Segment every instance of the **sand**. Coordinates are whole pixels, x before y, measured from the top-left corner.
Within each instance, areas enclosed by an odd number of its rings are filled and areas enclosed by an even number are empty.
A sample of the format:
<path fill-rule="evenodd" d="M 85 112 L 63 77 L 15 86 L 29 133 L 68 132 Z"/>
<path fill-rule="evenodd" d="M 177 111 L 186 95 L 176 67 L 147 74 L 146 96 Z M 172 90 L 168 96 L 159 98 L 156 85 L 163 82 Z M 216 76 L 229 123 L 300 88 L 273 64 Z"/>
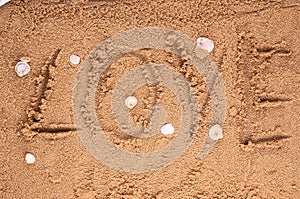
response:
<path fill-rule="evenodd" d="M 299 68 L 300 58 L 299 52 L 300 42 L 300 5 L 297 0 L 237 1 L 136 1 L 132 0 L 118 1 L 77 0 L 69 1 L 52 0 L 48 1 L 13 1 L 0 7 L 0 111 L 0 198 L 170 198 L 300 198 L 300 130 L 300 72 Z M 205 82 L 205 78 L 195 70 L 193 64 L 174 54 L 156 49 L 143 49 L 129 53 L 115 60 L 104 73 L 96 86 L 95 107 L 97 119 L 108 140 L 120 150 L 143 154 L 158 150 L 172 142 L 178 136 L 183 110 L 179 108 L 182 104 L 171 89 L 159 84 L 148 84 L 137 89 L 134 94 L 139 100 L 138 106 L 128 112 L 132 121 L 140 127 L 150 125 L 152 120 L 150 112 L 155 104 L 160 104 L 164 108 L 166 115 L 158 115 L 175 125 L 174 135 L 164 136 L 158 132 L 151 138 L 143 139 L 129 136 L 117 124 L 111 102 L 115 87 L 122 76 L 137 67 L 150 63 L 163 64 L 171 70 L 175 70 L 188 80 L 191 90 L 195 94 L 201 114 L 197 118 L 198 127 L 186 151 L 173 162 L 163 168 L 144 173 L 127 172 L 113 168 L 100 161 L 87 149 L 74 120 L 73 99 L 77 74 L 90 57 L 90 53 L 102 42 L 116 34 L 132 29 L 154 27 L 166 28 L 182 33 L 194 40 L 202 36 L 212 39 L 216 46 L 209 56 L 217 68 L 224 85 L 226 97 L 226 118 L 222 125 L 224 137 L 216 142 L 210 143 L 212 147 L 205 156 L 200 157 L 201 146 L 205 143 L 212 120 L 214 102 L 211 96 L 207 98 L 209 87 Z M 17 75 L 14 68 L 19 59 L 25 56 L 30 57 L 31 72 L 22 78 Z M 24 157 L 27 152 L 32 153 L 37 161 L 33 164 L 26 164 Z M 69 57 L 72 53 L 81 57 L 81 64 L 75 65 L 70 63 Z M 154 130 L 159 131 L 156 124 Z"/>

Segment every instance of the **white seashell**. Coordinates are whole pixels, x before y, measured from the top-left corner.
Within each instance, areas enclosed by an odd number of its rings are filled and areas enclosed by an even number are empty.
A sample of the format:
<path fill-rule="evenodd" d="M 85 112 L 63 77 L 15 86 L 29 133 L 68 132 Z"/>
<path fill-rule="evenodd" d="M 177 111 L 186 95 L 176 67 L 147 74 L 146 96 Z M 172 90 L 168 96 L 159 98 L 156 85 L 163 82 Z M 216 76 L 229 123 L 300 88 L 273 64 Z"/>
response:
<path fill-rule="evenodd" d="M 18 76 L 22 77 L 30 72 L 30 67 L 28 63 L 22 62 L 18 62 L 15 67 L 15 70 L 18 75 Z"/>
<path fill-rule="evenodd" d="M 0 7 L 5 4 L 9 2 L 10 1 L 12 0 L 0 0 Z"/>
<path fill-rule="evenodd" d="M 130 109 L 134 108 L 137 104 L 137 98 L 133 96 L 128 96 L 130 97 L 127 97 L 125 101 L 125 105 Z"/>
<path fill-rule="evenodd" d="M 163 135 L 169 135 L 174 133 L 174 128 L 172 124 L 168 123 L 164 125 L 163 125 L 160 130 Z"/>
<path fill-rule="evenodd" d="M 75 65 L 79 64 L 80 62 L 80 57 L 74 54 L 70 55 L 70 59 L 69 57 L 71 63 Z"/>
<path fill-rule="evenodd" d="M 217 140 L 223 138 L 222 128 L 219 124 L 215 124 L 217 125 L 214 125 L 210 128 L 209 133 L 210 138 L 213 140 Z"/>
<path fill-rule="evenodd" d="M 209 39 L 204 37 L 201 37 L 197 39 L 197 47 L 205 50 L 209 52 L 209 53 L 213 50 L 214 46 L 214 42 L 213 41 Z"/>
<path fill-rule="evenodd" d="M 29 164 L 33 164 L 35 162 L 35 158 L 33 154 L 29 153 L 26 153 L 25 158 L 26 163 Z"/>

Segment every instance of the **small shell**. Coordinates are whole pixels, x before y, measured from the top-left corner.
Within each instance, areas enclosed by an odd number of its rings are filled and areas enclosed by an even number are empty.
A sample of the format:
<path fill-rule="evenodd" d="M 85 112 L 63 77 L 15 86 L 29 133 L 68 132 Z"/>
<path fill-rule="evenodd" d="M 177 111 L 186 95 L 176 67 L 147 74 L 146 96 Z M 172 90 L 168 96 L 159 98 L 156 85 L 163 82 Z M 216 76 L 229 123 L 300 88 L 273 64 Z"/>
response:
<path fill-rule="evenodd" d="M 160 130 L 163 135 L 169 135 L 174 133 L 174 128 L 172 124 L 168 123 L 164 125 L 163 125 Z"/>
<path fill-rule="evenodd" d="M 210 128 L 209 133 L 210 138 L 213 140 L 217 140 L 223 138 L 222 128 L 219 124 L 215 124 L 217 125 L 214 125 Z"/>
<path fill-rule="evenodd" d="M 213 50 L 214 46 L 214 42 L 213 41 L 209 39 L 204 37 L 201 37 L 197 39 L 197 47 L 205 50 L 209 52 L 209 53 Z"/>
<path fill-rule="evenodd" d="M 26 163 L 29 164 L 33 164 L 35 162 L 35 158 L 33 154 L 29 153 L 26 153 L 25 158 Z"/>
<path fill-rule="evenodd" d="M 130 97 L 127 97 L 125 101 L 125 105 L 130 109 L 134 108 L 137 104 L 137 98 L 133 96 L 128 96 Z"/>
<path fill-rule="evenodd" d="M 18 76 L 22 77 L 30 72 L 30 67 L 28 63 L 22 62 L 18 62 L 15 67 L 15 70 L 18 75 Z"/>
<path fill-rule="evenodd" d="M 9 2 L 10 1 L 12 0 L 0 0 L 0 7 L 5 4 Z"/>
<path fill-rule="evenodd" d="M 80 57 L 77 55 L 73 54 L 69 56 L 71 57 L 69 58 L 71 63 L 75 65 L 78 65 L 80 62 Z"/>
<path fill-rule="evenodd" d="M 28 57 L 21 57 L 20 60 L 22 62 L 28 63 L 32 60 Z"/>

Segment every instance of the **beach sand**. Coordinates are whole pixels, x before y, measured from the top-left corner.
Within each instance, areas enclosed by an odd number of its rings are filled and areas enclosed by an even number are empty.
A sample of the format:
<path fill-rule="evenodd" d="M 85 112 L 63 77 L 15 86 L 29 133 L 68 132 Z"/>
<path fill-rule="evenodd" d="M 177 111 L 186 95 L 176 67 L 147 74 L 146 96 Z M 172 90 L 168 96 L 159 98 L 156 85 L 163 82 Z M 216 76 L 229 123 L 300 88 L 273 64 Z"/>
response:
<path fill-rule="evenodd" d="M 194 1 L 80 0 L 13 0 L 0 8 L 0 198 L 8 199 L 13 198 L 165 198 L 300 198 L 300 65 L 300 5 L 298 0 L 236 1 Z M 168 166 L 151 172 L 135 174 L 114 169 L 97 160 L 86 148 L 78 135 L 75 124 L 72 104 L 74 87 L 77 74 L 89 56 L 90 52 L 105 40 L 118 33 L 133 29 L 146 27 L 157 27 L 171 29 L 186 35 L 194 40 L 201 36 L 209 38 L 214 41 L 215 48 L 210 54 L 211 59 L 215 64 L 223 81 L 226 95 L 226 119 L 222 126 L 224 137 L 216 142 L 211 151 L 203 158 L 199 158 L 199 151 L 210 128 L 212 104 L 211 98 L 204 104 L 208 89 L 203 77 L 194 70 L 193 65 L 171 53 L 155 49 L 144 49 L 130 53 L 114 61 L 104 73 L 97 87 L 95 106 L 99 123 L 108 139 L 122 150 L 138 153 L 146 153 L 159 149 L 172 141 L 176 137 L 181 118 L 180 103 L 170 89 L 159 85 L 146 85 L 138 89 L 135 94 L 140 103 L 129 112 L 133 120 L 139 126 L 149 125 L 150 121 L 149 112 L 152 106 L 158 103 L 165 107 L 168 121 L 175 126 L 175 135 L 164 136 L 158 132 L 154 137 L 147 139 L 134 138 L 127 135 L 116 124 L 110 103 L 116 82 L 127 72 L 135 67 L 149 63 L 164 64 L 182 74 L 196 93 L 199 106 L 205 104 L 199 118 L 199 127 L 190 146 L 178 159 Z M 15 66 L 20 58 L 25 56 L 30 57 L 31 70 L 25 77 L 19 77 L 15 71 Z M 34 154 L 37 161 L 33 164 L 26 164 L 24 159 L 27 152 Z M 79 65 L 70 64 L 69 57 L 72 53 L 82 57 Z"/>

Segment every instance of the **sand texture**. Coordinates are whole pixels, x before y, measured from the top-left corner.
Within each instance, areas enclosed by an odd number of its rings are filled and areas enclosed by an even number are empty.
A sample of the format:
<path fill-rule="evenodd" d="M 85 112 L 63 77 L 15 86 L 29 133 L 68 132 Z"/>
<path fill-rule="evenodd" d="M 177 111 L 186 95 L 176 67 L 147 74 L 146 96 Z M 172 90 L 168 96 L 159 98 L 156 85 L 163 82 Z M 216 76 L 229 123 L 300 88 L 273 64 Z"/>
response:
<path fill-rule="evenodd" d="M 204 198 L 300 199 L 300 2 L 296 0 L 201 1 L 197 0 L 186 1 L 90 0 L 13 0 L 0 8 L 0 199 L 25 198 L 81 198 L 86 199 L 99 198 L 159 198 L 163 199 Z M 155 38 L 156 30 L 148 32 L 150 38 L 138 42 L 148 47 L 141 49 L 129 50 L 138 44 L 116 46 L 109 38 L 126 31 L 150 27 L 166 29 L 182 33 L 191 40 L 180 41 L 173 35 L 165 40 Z M 206 37 L 213 40 L 215 47 L 212 52 L 183 50 L 199 37 Z M 21 57 L 30 57 L 31 71 L 23 77 L 19 77 L 15 71 L 15 66 Z M 224 137 L 217 141 L 210 140 L 207 134 L 211 125 L 217 123 L 222 125 Z M 127 111 L 123 102 L 131 92 L 138 100 L 137 106 Z M 160 128 L 166 121 L 174 125 L 175 133 L 167 136 L 160 134 Z M 179 54 L 155 48 L 165 42 L 172 50 L 173 38 Z M 24 159 L 28 151 L 36 157 L 35 164 L 27 164 Z M 70 63 L 69 58 L 73 53 L 81 57 L 81 62 L 77 65 Z M 117 47 L 126 53 L 118 57 Z M 85 119 L 81 124 L 77 119 L 84 115 Z M 105 68 L 100 64 L 106 61 L 110 64 Z M 107 138 L 106 145 L 100 141 Z M 166 149 L 164 154 L 160 154 L 162 148 Z M 100 45 L 104 40 L 108 46 Z M 82 126 L 90 128 L 86 132 Z M 166 163 L 163 168 L 156 168 Z M 94 133 L 101 130 L 102 134 Z"/>

